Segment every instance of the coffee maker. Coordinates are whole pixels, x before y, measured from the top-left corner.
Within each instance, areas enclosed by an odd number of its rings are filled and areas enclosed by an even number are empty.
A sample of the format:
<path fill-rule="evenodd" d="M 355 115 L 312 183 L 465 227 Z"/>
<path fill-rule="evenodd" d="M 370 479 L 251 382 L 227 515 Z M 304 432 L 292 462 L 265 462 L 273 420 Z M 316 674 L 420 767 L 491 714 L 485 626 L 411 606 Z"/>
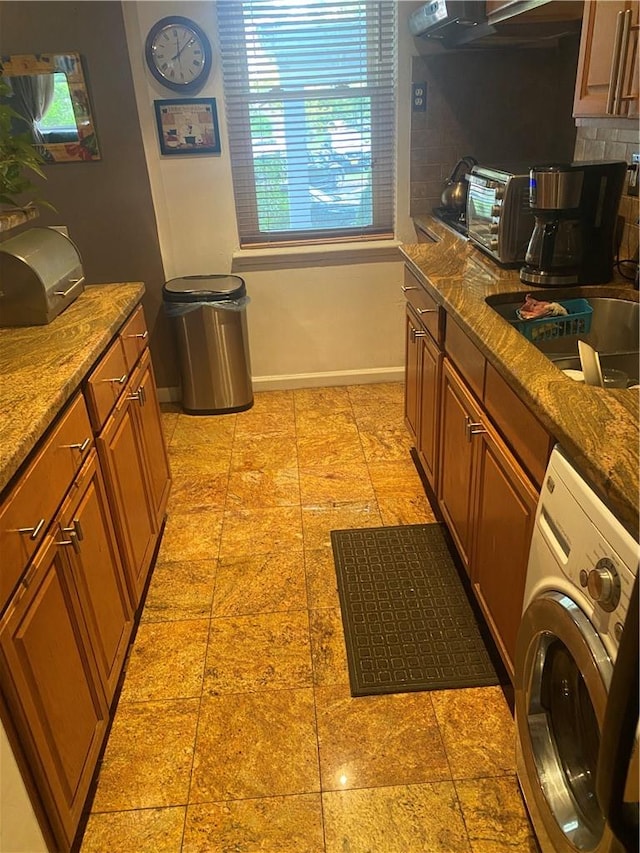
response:
<path fill-rule="evenodd" d="M 534 214 L 534 227 L 525 256 L 525 263 L 520 272 L 520 281 L 537 286 L 552 287 L 607 283 L 613 276 L 614 244 L 618 210 L 624 182 L 627 164 L 621 161 L 598 161 L 535 166 L 530 169 L 529 205 Z"/>

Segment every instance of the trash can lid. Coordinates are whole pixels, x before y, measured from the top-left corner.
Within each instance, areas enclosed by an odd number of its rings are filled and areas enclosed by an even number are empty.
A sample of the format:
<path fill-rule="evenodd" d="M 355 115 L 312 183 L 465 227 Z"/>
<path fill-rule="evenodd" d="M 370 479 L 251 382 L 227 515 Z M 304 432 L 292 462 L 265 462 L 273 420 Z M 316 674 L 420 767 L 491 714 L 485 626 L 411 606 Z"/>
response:
<path fill-rule="evenodd" d="M 186 276 L 172 279 L 166 282 L 163 287 L 163 298 L 169 302 L 213 302 L 240 298 L 246 295 L 245 282 L 240 276 L 227 274 L 218 275 Z"/>

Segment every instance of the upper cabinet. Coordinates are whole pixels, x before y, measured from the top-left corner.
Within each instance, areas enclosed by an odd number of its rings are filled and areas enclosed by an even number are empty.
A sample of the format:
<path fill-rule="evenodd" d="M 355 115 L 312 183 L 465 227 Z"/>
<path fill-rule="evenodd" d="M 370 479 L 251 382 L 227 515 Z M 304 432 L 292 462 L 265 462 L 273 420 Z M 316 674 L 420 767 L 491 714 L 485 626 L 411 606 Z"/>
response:
<path fill-rule="evenodd" d="M 588 0 L 585 4 L 573 113 L 575 117 L 621 117 L 636 118 L 638 114 L 638 58 L 639 0 Z"/>

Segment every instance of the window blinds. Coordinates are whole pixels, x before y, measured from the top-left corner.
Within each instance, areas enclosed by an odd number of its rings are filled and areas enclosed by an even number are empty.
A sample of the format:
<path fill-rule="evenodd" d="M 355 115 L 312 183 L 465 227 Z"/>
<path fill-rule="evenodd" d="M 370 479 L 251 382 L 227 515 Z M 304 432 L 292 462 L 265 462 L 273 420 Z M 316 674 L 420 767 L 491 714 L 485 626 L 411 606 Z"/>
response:
<path fill-rule="evenodd" d="M 348 238 L 392 234 L 394 223 L 395 141 L 395 3 L 389 2 L 318 0 L 217 0 L 217 8 L 228 132 L 238 227 L 242 245 Z"/>

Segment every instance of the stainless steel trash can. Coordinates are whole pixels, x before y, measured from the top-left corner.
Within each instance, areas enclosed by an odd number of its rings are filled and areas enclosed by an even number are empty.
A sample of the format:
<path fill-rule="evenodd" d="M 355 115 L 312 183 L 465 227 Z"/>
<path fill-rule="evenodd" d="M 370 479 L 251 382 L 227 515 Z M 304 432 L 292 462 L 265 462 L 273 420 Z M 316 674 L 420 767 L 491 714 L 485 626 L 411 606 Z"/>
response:
<path fill-rule="evenodd" d="M 186 412 L 196 414 L 228 413 L 246 410 L 253 405 L 246 313 L 247 298 L 244 280 L 236 275 L 206 275 L 174 278 L 164 284 L 163 299 L 166 312 L 172 319 L 176 334 L 182 384 L 182 405 Z"/>

